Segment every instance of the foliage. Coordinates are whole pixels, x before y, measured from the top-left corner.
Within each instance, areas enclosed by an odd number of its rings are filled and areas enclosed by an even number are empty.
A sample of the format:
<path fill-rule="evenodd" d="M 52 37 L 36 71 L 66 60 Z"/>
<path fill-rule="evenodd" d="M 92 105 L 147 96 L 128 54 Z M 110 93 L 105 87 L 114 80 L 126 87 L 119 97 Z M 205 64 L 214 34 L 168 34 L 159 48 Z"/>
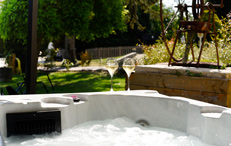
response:
<path fill-rule="evenodd" d="M 122 0 L 113 0 L 109 1 L 103 0 L 87 0 L 83 1 L 69 0 L 55 1 L 57 0 L 38 0 L 38 35 L 38 52 L 47 49 L 44 46 L 48 44 L 48 42 L 59 38 L 65 34 L 69 36 L 76 36 L 77 39 L 86 41 L 94 39 L 100 37 L 106 37 L 112 34 L 116 31 L 126 31 L 126 26 L 124 20 L 125 15 Z M 15 50 L 21 50 L 21 52 L 25 52 L 26 48 L 28 25 L 27 26 L 28 14 L 28 0 L 5 0 L 1 2 L 0 25 L 0 36 L 6 41 L 10 42 L 14 42 Z M 19 57 L 22 61 L 24 59 L 25 53 Z M 17 43 L 20 44 L 21 48 L 17 46 Z M 9 47 L 5 49 L 11 49 Z"/>
<path fill-rule="evenodd" d="M 12 39 L 20 41 L 24 44 L 26 44 L 27 38 L 28 24 L 27 26 L 28 16 L 28 1 L 26 0 L 6 0 L 1 2 L 0 24 L 0 32 L 1 38 L 5 39 L 6 40 Z M 43 42 L 48 39 L 52 39 L 53 37 L 58 36 L 57 33 L 60 32 L 61 26 L 60 28 L 59 22 L 60 20 L 58 16 L 57 18 L 56 12 L 57 14 L 57 9 L 55 8 L 57 3 L 55 0 L 39 0 L 38 15 L 38 40 L 42 40 L 40 41 Z"/>
<path fill-rule="evenodd" d="M 65 66 L 67 70 L 68 72 L 70 68 L 70 67 L 74 66 L 74 63 L 72 62 L 68 59 L 63 59 L 62 62 L 62 66 Z"/>
<path fill-rule="evenodd" d="M 84 52 L 81 52 L 80 59 L 81 57 L 81 65 L 83 66 L 86 65 L 84 66 L 89 66 L 90 62 L 91 64 L 92 57 L 86 50 L 84 54 Z"/>
<path fill-rule="evenodd" d="M 220 20 L 216 14 L 217 13 L 214 13 L 214 17 L 216 28 L 216 29 L 220 29 L 222 24 L 221 20 Z M 209 17 L 209 10 L 204 10 L 203 17 L 202 16 L 202 21 L 207 22 Z M 212 12 L 211 11 L 210 21 L 209 21 L 212 25 L 213 23 L 212 15 L 213 16 Z M 211 29 L 213 30 L 213 25 Z"/>
<path fill-rule="evenodd" d="M 221 27 L 222 28 L 218 29 L 218 35 L 217 39 L 221 41 L 219 42 L 223 44 L 220 46 L 225 46 L 227 44 L 231 41 L 231 28 L 230 21 L 231 23 L 230 19 L 223 18 L 222 21 Z"/>
<path fill-rule="evenodd" d="M 220 62 L 222 65 L 223 63 L 222 68 L 225 68 L 226 65 L 230 66 L 231 62 L 231 33 L 230 35 L 231 29 L 230 20 L 225 19 L 219 20 L 217 16 L 215 14 L 215 23 L 217 30 L 218 33 L 217 38 L 218 50 Z M 148 46 L 146 45 L 142 46 L 144 47 L 145 59 L 144 58 L 145 64 L 153 64 L 161 62 L 168 62 L 169 60 L 170 55 L 169 55 L 165 46 L 162 40 L 160 39 L 156 44 Z M 203 62 L 217 62 L 216 50 L 215 39 L 213 34 L 209 39 L 207 37 L 207 40 L 204 45 L 202 56 L 200 61 Z M 174 57 L 178 59 L 183 57 L 183 53 L 185 49 L 185 44 L 180 43 L 176 43 L 176 48 L 174 53 Z M 194 43 L 193 45 L 195 60 L 193 61 L 197 61 L 197 58 L 199 55 L 200 48 L 199 50 L 197 43 Z M 167 44 L 168 44 L 170 49 L 173 48 L 173 39 L 169 40 L 167 40 Z M 209 21 L 205 18 L 208 18 L 208 11 L 206 12 L 205 10 L 205 14 L 203 17 L 203 21 Z M 189 58 L 189 60 L 192 60 L 192 56 L 190 53 Z M 194 40 L 198 39 L 195 34 L 194 39 Z"/>
<path fill-rule="evenodd" d="M 46 50 L 45 54 L 47 55 L 46 62 L 49 61 L 55 61 L 55 58 L 59 50 L 59 48 L 55 48 L 57 49 L 54 48 Z"/>
<path fill-rule="evenodd" d="M 221 28 L 216 32 L 218 32 L 217 39 L 218 43 L 219 55 L 221 62 L 229 66 L 230 66 L 231 62 L 231 33 L 230 35 L 231 29 L 230 20 L 228 19 L 222 19 L 222 21 Z M 215 38 L 213 37 L 212 36 L 212 40 L 209 47 L 211 47 L 215 49 Z"/>
<path fill-rule="evenodd" d="M 86 41 L 101 37 L 108 37 L 108 35 L 114 33 L 115 30 L 121 30 L 121 31 L 126 29 L 126 26 L 124 22 L 124 17 L 123 13 L 124 9 L 122 4 L 122 0 L 113 0 L 109 1 L 105 0 L 87 0 L 83 1 L 67 0 L 61 0 L 63 1 L 59 1 L 61 21 L 62 21 L 61 25 L 65 33 L 69 36 L 75 35 L 77 39 L 84 40 Z"/>
<path fill-rule="evenodd" d="M 214 17 L 216 32 L 219 28 L 220 30 L 222 26 L 222 21 L 220 20 L 216 14 L 215 12 Z M 209 15 L 209 11 L 208 10 L 204 10 L 204 15 L 203 13 L 202 21 L 207 22 L 208 22 Z M 211 11 L 211 14 L 209 22 L 212 24 L 213 24 L 213 23 L 212 15 L 213 15 Z M 210 40 L 212 36 L 213 35 L 207 35 L 208 42 L 209 40 L 210 42 Z M 212 25 L 213 26 L 209 29 L 213 32 L 214 28 L 214 26 Z"/>
<path fill-rule="evenodd" d="M 166 34 L 166 38 L 170 40 L 171 38 L 175 38 L 176 37 L 176 33 L 178 29 L 180 21 L 179 17 L 181 16 L 176 16 L 175 19 L 174 18 L 171 24 L 167 30 L 165 36 Z M 164 26 L 165 30 L 166 28 L 171 21 L 171 20 L 173 17 L 175 12 L 171 9 L 163 7 L 163 13 L 162 11 L 163 21 Z M 157 18 L 158 23 L 159 21 L 158 25 L 154 26 L 157 28 L 159 29 L 157 30 L 161 30 L 161 24 L 160 19 Z M 158 11 L 160 11 L 159 9 Z"/>
<path fill-rule="evenodd" d="M 148 45 L 143 45 L 144 53 L 145 55 L 144 60 L 144 64 L 154 64 L 162 62 L 168 62 L 170 57 L 163 41 L 161 40 L 159 40 L 156 44 L 147 46 Z M 175 58 L 182 58 L 183 54 L 183 49 L 184 51 L 185 45 L 183 44 L 177 44 L 174 55 Z M 171 49 L 173 46 L 173 40 L 169 40 L 171 41 L 167 41 L 167 42 Z M 191 59 L 191 56 L 188 57 Z"/>
<path fill-rule="evenodd" d="M 165 46 L 163 42 L 159 42 L 153 45 L 148 46 L 144 45 L 144 52 L 145 56 L 144 61 L 145 64 L 153 64 L 163 62 L 168 62 L 169 60 L 170 55 L 169 55 Z M 205 42 L 204 48 L 203 49 L 202 56 L 200 61 L 203 62 L 217 62 L 216 49 L 214 41 L 210 41 L 212 42 Z M 231 61 L 231 46 L 230 42 L 223 46 L 223 39 L 220 39 L 218 43 L 218 47 L 220 63 L 230 65 Z M 178 59 L 183 57 L 184 50 L 185 48 L 185 44 L 180 44 L 177 44 L 174 55 L 174 57 Z M 196 44 L 193 45 L 195 59 L 196 62 L 199 55 L 199 50 L 200 50 Z M 189 60 L 192 60 L 192 56 L 190 52 L 189 56 Z M 168 44 L 172 43 L 170 42 L 172 41 L 168 41 Z"/>
<path fill-rule="evenodd" d="M 141 0 L 143 1 L 137 0 L 125 0 L 126 6 L 127 4 L 128 13 L 125 18 L 126 18 L 125 21 L 129 24 L 130 28 L 135 29 L 135 23 L 139 30 L 146 32 L 144 33 L 159 35 L 161 32 L 160 13 L 160 7 L 159 0 L 152 0 L 154 1 L 146 0 Z M 173 8 L 169 8 L 163 5 L 163 9 L 162 7 L 163 13 L 163 18 L 165 27 L 167 26 L 174 14 Z M 177 29 L 177 21 L 178 23 L 179 19 L 177 16 L 170 26 L 167 33 L 167 36 L 169 39 L 173 37 L 174 33 Z"/>
<path fill-rule="evenodd" d="M 187 76 L 196 77 L 201 77 L 202 75 L 202 73 L 195 73 L 191 72 L 188 70 L 184 71 L 186 72 Z"/>
<path fill-rule="evenodd" d="M 22 64 L 23 70 L 25 70 L 26 56 L 27 43 L 28 19 L 28 0 L 5 0 L 0 2 L 1 9 L 0 16 L 0 37 L 5 40 L 4 41 L 5 53 L 12 49 L 12 53 L 15 53 L 18 58 L 20 59 Z M 59 24 L 60 20 L 56 15 L 57 11 L 55 8 L 57 2 L 54 0 L 39 0 L 38 17 L 38 29 L 37 33 L 38 39 L 38 49 L 43 50 L 47 48 L 42 46 L 47 46 L 48 42 L 52 39 L 56 38 L 59 34 L 61 32 L 60 29 L 61 28 Z"/>
<path fill-rule="evenodd" d="M 161 29 L 160 16 L 159 18 L 160 12 L 160 6 L 158 2 L 150 2 L 153 4 L 148 5 L 148 11 L 146 11 L 142 8 L 140 8 L 140 5 L 134 4 L 137 6 L 136 11 L 136 16 L 132 16 L 129 4 L 127 4 L 131 1 L 126 0 L 125 3 L 127 5 L 124 12 L 125 14 L 125 21 L 127 24 L 127 30 L 128 31 L 124 32 L 115 31 L 116 34 L 112 34 L 107 38 L 96 38 L 96 39 L 89 42 L 85 42 L 78 40 L 77 44 L 81 45 L 81 49 L 84 48 L 106 47 L 119 46 L 130 46 L 138 44 L 136 43 L 152 44 L 156 41 L 161 33 Z M 168 8 L 164 6 L 163 9 L 164 21 L 166 27 L 168 23 L 173 16 L 173 12 L 171 8 Z M 170 40 L 174 34 L 175 36 L 175 29 L 176 31 L 178 24 L 177 26 L 178 16 L 177 18 L 174 22 L 170 27 L 168 31 L 168 37 Z M 130 19 L 132 19 L 130 17 L 138 18 L 138 22 L 131 24 L 132 23 Z M 130 2 L 133 3 L 137 1 L 138 0 L 134 0 Z M 147 1 L 140 1 L 137 3 L 141 2 L 145 3 Z M 139 30 L 140 27 L 141 27 L 143 31 Z M 149 38 L 148 38 L 143 36 L 149 36 Z M 152 39 L 151 36 L 155 36 Z M 82 50 L 78 52 L 80 54 Z"/>
<path fill-rule="evenodd" d="M 40 44 L 44 44 L 47 45 L 48 43 L 49 42 L 53 40 L 60 39 L 60 35 L 64 34 L 63 33 L 63 29 L 61 23 L 60 25 L 61 19 L 59 15 L 56 15 L 59 13 L 59 9 L 57 9 L 58 5 L 57 7 L 58 3 L 57 0 L 39 0 L 38 7 L 38 31 L 37 29 L 38 35 L 38 41 L 42 43 Z M 38 48 L 41 49 L 43 48 Z M 45 47 L 44 49 L 46 49 Z"/>
<path fill-rule="evenodd" d="M 94 15 L 93 19 L 91 20 L 90 29 L 92 35 L 97 38 L 102 37 L 108 37 L 110 33 L 111 34 L 115 33 L 116 29 L 118 31 L 124 31 L 126 30 L 126 26 L 124 20 L 125 15 L 124 12 L 124 7 L 122 1 L 124 0 L 109 0 L 111 1 L 105 0 L 95 0 L 94 3 L 94 7 L 93 11 Z"/>
<path fill-rule="evenodd" d="M 46 67 L 48 69 L 55 67 L 57 65 L 53 62 L 55 61 L 55 56 L 56 56 L 59 49 L 57 48 L 58 49 L 52 48 L 54 49 L 50 49 L 46 50 L 45 55 L 46 53 L 46 57 L 44 67 Z"/>
<path fill-rule="evenodd" d="M 151 1 L 149 0 L 125 0 L 125 2 L 127 9 L 128 9 L 127 14 L 125 18 L 126 23 L 130 23 L 129 24 L 132 29 L 134 29 L 134 24 L 136 24 L 139 30 L 143 30 L 146 28 L 139 22 L 140 18 L 138 14 L 139 9 L 145 13 L 151 14 L 150 15 L 151 18 L 156 18 L 157 15 L 155 10 L 154 12 L 152 8 L 158 1 L 158 0 Z"/>
<path fill-rule="evenodd" d="M 88 33 L 90 22 L 90 21 L 94 15 L 92 11 L 93 9 L 93 0 L 76 1 L 74 0 L 63 0 L 58 2 L 58 9 L 60 10 L 59 13 L 58 13 L 61 18 L 61 24 L 63 33 L 66 33 L 68 36 L 77 35 L 77 36 L 83 34 Z"/>
<path fill-rule="evenodd" d="M 9 67 L 10 65 L 10 61 L 12 58 L 12 54 L 11 50 L 9 51 L 4 53 L 5 58 L 6 60 L 5 61 L 5 65 L 6 63 Z"/>
<path fill-rule="evenodd" d="M 3 39 L 7 39 L 14 38 L 26 40 L 26 36 L 25 33 L 27 33 L 27 28 L 26 23 L 27 25 L 28 10 L 25 8 L 26 6 L 27 1 L 8 0 L 6 0 L 1 2 L 0 24 L 0 30 L 1 36 Z M 14 15 L 19 15 L 17 16 Z"/>

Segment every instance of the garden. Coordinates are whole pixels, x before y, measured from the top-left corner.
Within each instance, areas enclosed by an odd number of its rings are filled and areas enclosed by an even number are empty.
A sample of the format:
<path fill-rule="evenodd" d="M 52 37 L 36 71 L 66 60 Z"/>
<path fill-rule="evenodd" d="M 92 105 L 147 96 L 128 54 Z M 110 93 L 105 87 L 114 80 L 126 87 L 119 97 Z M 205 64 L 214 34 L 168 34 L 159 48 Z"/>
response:
<path fill-rule="evenodd" d="M 83 1 L 69 0 L 2 0 L 0 4 L 0 56 L 4 55 L 4 59 L 8 65 L 0 68 L 8 68 L 10 73 L 3 72 L 13 78 L 6 80 L 0 76 L 0 87 L 1 91 L 0 102 L 1 107 L 0 116 L 0 146 L 9 145 L 77 145 L 156 145 L 205 145 L 231 145 L 231 138 L 231 109 L 231 12 L 229 8 L 231 1 L 219 1 L 220 4 L 212 4 L 218 0 L 88 0 Z M 100 52 L 97 48 L 101 47 L 114 48 L 119 51 L 120 55 L 110 55 L 116 54 L 114 50 Z M 121 46 L 130 46 L 129 52 L 117 49 Z M 98 55 L 93 57 L 94 53 L 88 53 L 95 48 Z M 139 47 L 143 54 L 139 54 L 135 47 Z M 224 6 L 226 14 L 219 13 Z M 167 6 L 171 1 L 173 6 Z M 54 47 L 48 47 L 54 43 Z M 198 66 L 186 66 L 193 64 Z M 201 65 L 207 64 L 206 68 Z M 178 6 L 174 5 L 178 1 Z M 126 136 L 127 131 L 130 135 Z"/>
<path fill-rule="evenodd" d="M 91 60 L 91 56 L 83 57 L 87 54 L 84 50 L 89 48 L 98 47 L 105 47 L 119 45 L 142 45 L 145 56 L 143 62 L 147 65 L 159 63 L 168 62 L 170 57 L 165 46 L 165 42 L 172 48 L 178 27 L 179 17 L 174 16 L 175 11 L 168 7 L 163 6 L 164 25 L 167 26 L 169 22 L 173 22 L 169 29 L 165 41 L 161 36 L 161 20 L 159 19 L 160 7 L 158 1 L 112 1 L 108 2 L 104 0 L 98 0 L 94 3 L 90 1 L 81 2 L 69 1 L 53 1 L 41 0 L 38 4 L 38 35 L 37 44 L 38 50 L 35 52 L 41 52 L 42 57 L 46 55 L 47 44 L 51 41 L 55 43 L 54 48 L 65 49 L 65 56 L 61 65 L 68 70 L 72 67 L 87 65 L 93 65 L 100 60 Z M 0 16 L 0 31 L 1 41 L 3 48 L 0 48 L 0 54 L 8 55 L 14 53 L 21 60 L 22 66 L 22 71 L 25 72 L 27 63 L 26 57 L 27 43 L 27 35 L 25 30 L 27 29 L 28 11 L 26 6 L 27 2 L 13 0 L 9 2 L 5 1 L 1 2 L 2 10 Z M 48 73 L 54 86 L 54 93 L 66 92 L 109 91 L 110 85 L 110 75 L 106 72 L 68 72 L 62 73 L 58 72 Z M 216 51 L 215 38 L 218 42 L 219 53 L 221 69 L 223 69 L 230 66 L 231 59 L 230 44 L 230 22 L 229 18 L 224 18 L 219 12 L 215 17 L 215 23 L 217 30 L 217 36 L 213 35 L 207 36 L 201 58 L 201 62 L 207 62 L 212 63 L 216 62 Z M 1 82 L 0 86 L 4 87 L 8 85 L 16 89 L 18 82 L 24 82 L 22 75 L 14 75 L 11 82 Z M 125 75 L 116 74 L 115 81 L 115 90 L 125 90 Z M 183 58 L 186 44 L 183 40 L 176 44 L 175 58 Z M 45 73 L 34 70 L 33 73 L 37 75 L 37 81 L 43 82 L 50 88 L 50 84 Z M 194 55 L 198 57 L 200 50 L 199 41 L 195 34 L 193 41 Z M 36 93 L 44 93 L 38 84 Z M 205 14 L 202 19 L 206 20 L 208 14 L 205 10 Z M 189 54 L 188 60 L 192 60 L 193 56 Z M 68 11 L 73 8 L 77 11 Z M 69 19 L 74 17 L 79 16 L 74 19 Z M 174 22 L 171 18 L 175 17 Z M 105 62 L 106 58 L 101 61 Z M 84 15 L 81 11 L 85 11 Z"/>

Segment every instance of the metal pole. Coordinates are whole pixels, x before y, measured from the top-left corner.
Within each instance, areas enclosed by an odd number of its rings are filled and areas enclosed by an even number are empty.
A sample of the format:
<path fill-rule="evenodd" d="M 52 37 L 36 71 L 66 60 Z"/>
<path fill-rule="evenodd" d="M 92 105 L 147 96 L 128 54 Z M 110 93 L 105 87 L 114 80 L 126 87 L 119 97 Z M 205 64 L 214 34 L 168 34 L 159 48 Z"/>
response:
<path fill-rule="evenodd" d="M 38 0 L 28 0 L 29 7 L 28 16 L 28 36 L 27 45 L 28 43 L 27 52 L 27 57 L 26 76 L 26 93 L 29 94 L 33 94 L 36 92 L 36 88 L 37 70 L 37 31 L 37 22 L 38 4 Z"/>

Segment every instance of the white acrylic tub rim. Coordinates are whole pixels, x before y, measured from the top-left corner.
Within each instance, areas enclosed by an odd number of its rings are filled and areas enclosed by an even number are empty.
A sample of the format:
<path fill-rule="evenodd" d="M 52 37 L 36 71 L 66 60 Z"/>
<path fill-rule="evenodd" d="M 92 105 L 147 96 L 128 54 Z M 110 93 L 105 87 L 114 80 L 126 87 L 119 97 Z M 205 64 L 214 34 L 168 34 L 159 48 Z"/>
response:
<path fill-rule="evenodd" d="M 5 113 L 24 112 L 58 109 L 61 111 L 62 129 L 70 128 L 78 124 L 91 120 L 100 120 L 116 118 L 122 116 L 126 116 L 135 121 L 143 120 L 148 122 L 151 126 L 155 126 L 173 129 L 185 132 L 189 135 L 199 136 L 204 142 L 218 146 L 221 145 L 223 146 L 231 144 L 231 110 L 227 108 L 202 102 L 180 97 L 171 97 L 163 95 L 151 90 L 137 90 L 130 92 L 121 91 L 112 93 L 108 92 L 99 92 L 77 93 L 55 94 L 30 95 L 8 96 L 0 96 L 0 118 L 2 122 L 0 124 L 0 130 L 5 137 L 6 133 Z M 82 100 L 76 103 L 72 101 L 71 95 L 76 95 Z"/>

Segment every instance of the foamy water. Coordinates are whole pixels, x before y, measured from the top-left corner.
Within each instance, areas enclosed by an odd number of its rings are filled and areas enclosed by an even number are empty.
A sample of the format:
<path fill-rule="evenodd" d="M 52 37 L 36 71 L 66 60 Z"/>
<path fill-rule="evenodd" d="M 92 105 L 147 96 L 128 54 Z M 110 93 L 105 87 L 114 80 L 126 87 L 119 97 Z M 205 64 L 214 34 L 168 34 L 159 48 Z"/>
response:
<path fill-rule="evenodd" d="M 168 129 L 156 127 L 143 127 L 135 123 L 131 120 L 125 117 L 122 117 L 111 120 L 99 121 L 90 121 L 76 126 L 70 129 L 64 130 L 61 135 L 55 134 L 45 135 L 23 136 L 11 137 L 5 140 L 7 146 L 69 146 L 128 146 L 212 146 L 204 143 L 198 138 L 193 136 L 188 136 L 184 133 L 179 131 Z"/>

